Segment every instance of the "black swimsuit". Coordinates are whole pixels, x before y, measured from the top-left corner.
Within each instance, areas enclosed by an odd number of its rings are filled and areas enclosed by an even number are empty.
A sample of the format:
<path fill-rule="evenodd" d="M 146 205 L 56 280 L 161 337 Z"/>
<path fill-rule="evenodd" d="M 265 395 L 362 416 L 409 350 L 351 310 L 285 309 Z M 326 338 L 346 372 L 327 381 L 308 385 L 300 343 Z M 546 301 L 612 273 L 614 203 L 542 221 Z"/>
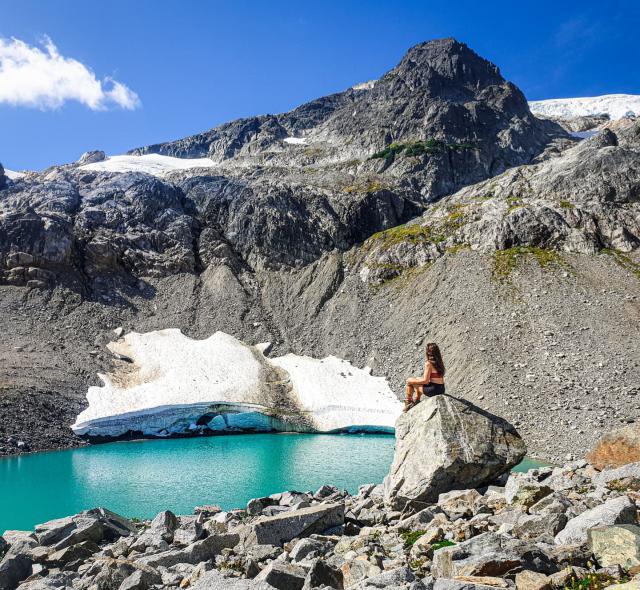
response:
<path fill-rule="evenodd" d="M 425 395 L 429 396 L 442 395 L 445 393 L 445 388 L 444 384 L 441 384 L 430 382 L 423 387 L 423 391 Z"/>

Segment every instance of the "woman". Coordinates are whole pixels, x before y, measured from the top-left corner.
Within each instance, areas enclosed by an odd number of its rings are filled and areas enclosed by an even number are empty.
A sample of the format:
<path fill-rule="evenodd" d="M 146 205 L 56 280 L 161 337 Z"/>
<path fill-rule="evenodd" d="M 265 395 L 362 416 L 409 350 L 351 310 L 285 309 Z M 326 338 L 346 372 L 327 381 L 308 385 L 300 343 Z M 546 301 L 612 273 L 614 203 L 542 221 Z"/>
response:
<path fill-rule="evenodd" d="M 421 378 L 412 377 L 406 380 L 406 396 L 404 410 L 405 412 L 419 402 L 422 395 L 425 394 L 429 396 L 444 394 L 445 392 L 444 381 L 445 369 L 440 350 L 436 343 L 428 343 L 426 347 L 426 358 L 424 374 Z"/>

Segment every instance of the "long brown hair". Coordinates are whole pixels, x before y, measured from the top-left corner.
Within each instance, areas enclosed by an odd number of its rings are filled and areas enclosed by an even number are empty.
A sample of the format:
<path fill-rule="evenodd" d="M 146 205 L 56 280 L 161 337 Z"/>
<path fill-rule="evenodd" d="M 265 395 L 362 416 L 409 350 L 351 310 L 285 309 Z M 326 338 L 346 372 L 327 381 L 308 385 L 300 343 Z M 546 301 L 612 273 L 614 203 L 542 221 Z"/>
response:
<path fill-rule="evenodd" d="M 440 350 L 436 343 L 431 342 L 426 345 L 426 357 L 427 361 L 433 365 L 440 375 L 444 376 L 445 372 L 445 368 Z"/>

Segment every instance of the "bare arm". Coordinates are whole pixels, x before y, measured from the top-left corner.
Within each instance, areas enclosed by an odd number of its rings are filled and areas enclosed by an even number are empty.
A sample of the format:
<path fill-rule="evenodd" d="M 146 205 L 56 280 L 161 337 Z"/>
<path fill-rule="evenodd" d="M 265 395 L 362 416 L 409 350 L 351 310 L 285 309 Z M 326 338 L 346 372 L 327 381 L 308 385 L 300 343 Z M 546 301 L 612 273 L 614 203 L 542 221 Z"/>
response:
<path fill-rule="evenodd" d="M 425 365 L 424 373 L 422 378 L 411 378 L 406 381 L 416 385 L 424 385 L 430 382 L 432 368 L 430 363 L 427 361 Z"/>

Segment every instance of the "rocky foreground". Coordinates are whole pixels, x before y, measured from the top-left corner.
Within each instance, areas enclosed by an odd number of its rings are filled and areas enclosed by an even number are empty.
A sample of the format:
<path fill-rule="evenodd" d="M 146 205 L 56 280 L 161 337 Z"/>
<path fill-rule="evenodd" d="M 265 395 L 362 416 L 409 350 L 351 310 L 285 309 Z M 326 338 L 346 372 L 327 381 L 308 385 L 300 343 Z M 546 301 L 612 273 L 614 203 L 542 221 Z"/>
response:
<path fill-rule="evenodd" d="M 640 570 L 640 531 L 636 501 L 640 501 L 640 462 L 600 471 L 585 461 L 509 474 L 508 470 L 524 454 L 524 444 L 509 424 L 468 404 L 441 396 L 420 404 L 401 419 L 394 467 L 383 485 L 363 485 L 356 496 L 327 485 L 313 493 L 290 491 L 250 500 L 245 508 L 225 511 L 215 506 L 199 506 L 190 517 L 163 511 L 150 521 L 132 521 L 100 508 L 38 525 L 34 531 L 7 531 L 0 539 L 0 590 L 72 590 L 126 590 L 159 588 L 309 590 L 313 588 L 357 589 L 404 588 L 415 590 L 484 590 L 514 587 L 518 590 L 598 589 L 630 581 L 629 588 L 638 587 L 634 577 Z M 409 486 L 415 493 L 401 492 L 410 471 L 422 472 Z M 482 435 L 468 434 L 467 426 L 478 426 Z M 422 447 L 410 434 L 423 434 Z M 424 451 L 431 442 L 436 442 L 431 454 Z M 453 438 L 454 422 L 461 436 Z"/>

